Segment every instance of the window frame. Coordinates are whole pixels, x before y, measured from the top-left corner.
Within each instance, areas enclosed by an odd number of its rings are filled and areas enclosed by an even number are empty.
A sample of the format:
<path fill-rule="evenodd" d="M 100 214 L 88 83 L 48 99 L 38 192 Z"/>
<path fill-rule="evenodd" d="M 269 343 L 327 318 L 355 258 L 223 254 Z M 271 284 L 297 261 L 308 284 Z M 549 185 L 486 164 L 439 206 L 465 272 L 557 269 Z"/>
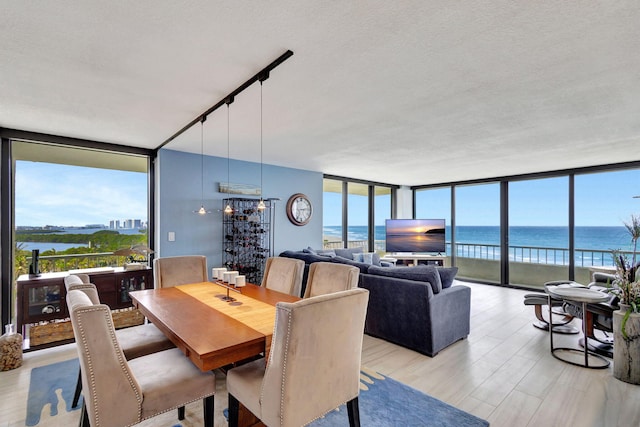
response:
<path fill-rule="evenodd" d="M 375 251 L 375 187 L 382 187 L 391 189 L 390 200 L 391 201 L 390 212 L 391 218 L 396 218 L 397 214 L 397 205 L 396 200 L 398 185 L 356 179 L 324 174 L 322 180 L 332 180 L 342 182 L 342 213 L 341 217 L 342 221 L 342 241 L 344 249 L 348 247 L 348 186 L 350 183 L 368 186 L 368 216 L 367 220 L 368 228 L 368 245 L 371 251 Z"/>
<path fill-rule="evenodd" d="M 491 183 L 499 182 L 501 186 L 500 207 L 501 227 L 501 279 L 499 284 L 505 286 L 513 286 L 509 279 L 508 239 L 509 221 L 509 183 L 513 182 L 536 179 L 564 177 L 568 177 L 568 212 L 569 218 L 568 222 L 569 232 L 569 263 L 568 280 L 574 281 L 576 276 L 575 253 L 575 177 L 585 174 L 611 172 L 633 169 L 640 169 L 640 160 L 621 163 L 591 166 L 579 168 L 574 168 L 533 173 L 495 177 L 489 177 L 480 179 L 413 186 L 409 187 L 413 194 L 414 215 L 415 213 L 416 191 L 424 189 L 450 187 L 452 194 L 452 218 L 455 218 L 455 211 L 456 207 L 454 201 L 456 187 L 464 185 Z M 456 243 L 455 234 L 452 231 L 452 254 Z M 455 266 L 455 257 L 452 257 L 452 265 Z M 496 283 L 476 280 L 480 283 Z"/>
<path fill-rule="evenodd" d="M 66 137 L 12 129 L 0 128 L 0 176 L 1 180 L 0 189 L 0 242 L 2 249 L 0 253 L 0 276 L 2 280 L 0 287 L 0 317 L 3 325 L 11 323 L 15 309 L 12 305 L 11 295 L 15 278 L 13 274 L 13 231 L 15 227 L 14 208 L 14 193 L 15 189 L 14 172 L 14 160 L 12 152 L 12 146 L 14 142 L 29 142 L 105 151 L 120 154 L 127 154 L 146 157 L 147 161 L 148 184 L 147 193 L 148 243 L 150 247 L 154 247 L 155 241 L 155 161 L 157 157 L 157 150 L 147 149 L 97 141 Z"/>

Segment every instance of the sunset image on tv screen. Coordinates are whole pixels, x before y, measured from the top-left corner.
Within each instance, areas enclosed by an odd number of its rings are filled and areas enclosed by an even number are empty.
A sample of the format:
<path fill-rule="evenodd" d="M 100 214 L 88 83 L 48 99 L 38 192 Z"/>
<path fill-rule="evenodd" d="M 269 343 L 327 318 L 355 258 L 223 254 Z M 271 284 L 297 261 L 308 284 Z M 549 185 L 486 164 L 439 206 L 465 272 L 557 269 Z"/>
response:
<path fill-rule="evenodd" d="M 387 252 L 436 252 L 441 253 L 445 252 L 445 221 L 442 219 L 391 219 L 386 221 L 386 248 Z"/>

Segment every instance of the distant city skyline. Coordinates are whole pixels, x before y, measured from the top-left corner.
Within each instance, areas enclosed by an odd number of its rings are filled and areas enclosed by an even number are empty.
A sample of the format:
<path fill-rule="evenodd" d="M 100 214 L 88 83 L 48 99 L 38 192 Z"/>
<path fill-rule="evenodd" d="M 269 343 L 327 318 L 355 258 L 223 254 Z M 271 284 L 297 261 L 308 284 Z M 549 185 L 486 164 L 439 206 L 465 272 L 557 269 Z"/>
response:
<path fill-rule="evenodd" d="M 147 228 L 147 222 L 139 219 L 128 219 L 126 220 L 110 220 L 107 225 L 98 223 L 94 224 L 85 224 L 65 225 L 65 226 L 53 224 L 47 224 L 43 226 L 25 225 L 17 225 L 16 230 L 23 230 L 36 229 L 40 230 L 55 229 L 94 229 L 98 228 L 111 229 L 122 229 Z"/>
<path fill-rule="evenodd" d="M 106 228 L 112 220 L 125 221 L 129 219 L 138 219 L 147 224 L 147 173 L 26 161 L 17 161 L 15 173 L 15 226 L 37 226 L 42 227 L 48 225 L 64 227 L 84 226 L 94 224 L 103 224 Z"/>

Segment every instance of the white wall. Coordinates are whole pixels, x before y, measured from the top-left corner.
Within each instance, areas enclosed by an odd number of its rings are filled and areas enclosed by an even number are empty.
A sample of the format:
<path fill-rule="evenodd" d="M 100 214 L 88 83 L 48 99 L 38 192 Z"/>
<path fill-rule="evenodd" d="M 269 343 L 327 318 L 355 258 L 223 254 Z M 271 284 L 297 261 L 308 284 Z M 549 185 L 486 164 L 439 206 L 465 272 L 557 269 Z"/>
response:
<path fill-rule="evenodd" d="M 396 190 L 397 198 L 397 205 L 396 218 L 401 219 L 409 219 L 413 218 L 413 197 L 412 190 L 407 186 L 401 186 Z"/>

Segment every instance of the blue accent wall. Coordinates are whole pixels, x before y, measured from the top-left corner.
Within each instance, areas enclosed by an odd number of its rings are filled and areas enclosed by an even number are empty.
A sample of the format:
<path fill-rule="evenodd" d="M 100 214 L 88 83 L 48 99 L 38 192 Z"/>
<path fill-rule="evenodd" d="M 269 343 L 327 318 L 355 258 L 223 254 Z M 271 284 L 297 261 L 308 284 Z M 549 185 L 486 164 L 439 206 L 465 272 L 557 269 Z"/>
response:
<path fill-rule="evenodd" d="M 201 165 L 202 155 L 181 152 L 167 149 L 160 149 L 156 169 L 157 177 L 156 209 L 157 227 L 155 257 L 160 257 L 197 254 L 207 256 L 210 276 L 212 267 L 220 267 L 222 258 L 222 218 L 223 200 L 228 194 L 218 192 L 219 183 L 227 183 L 227 158 L 204 156 L 204 185 L 202 185 Z M 323 173 L 275 166 L 264 164 L 263 169 L 263 197 L 268 198 L 280 198 L 275 203 L 274 237 L 273 242 L 275 255 L 287 249 L 299 250 L 308 246 L 322 248 L 322 219 Z M 305 193 L 313 203 L 313 216 L 308 224 L 301 227 L 293 225 L 287 218 L 285 209 L 288 198 L 295 193 Z M 231 159 L 229 181 L 233 183 L 260 185 L 260 164 Z M 194 213 L 201 205 L 202 193 L 204 198 L 204 206 L 214 212 L 203 216 Z M 175 242 L 168 241 L 169 232 L 175 232 Z M 230 197 L 245 197 L 238 194 Z"/>

